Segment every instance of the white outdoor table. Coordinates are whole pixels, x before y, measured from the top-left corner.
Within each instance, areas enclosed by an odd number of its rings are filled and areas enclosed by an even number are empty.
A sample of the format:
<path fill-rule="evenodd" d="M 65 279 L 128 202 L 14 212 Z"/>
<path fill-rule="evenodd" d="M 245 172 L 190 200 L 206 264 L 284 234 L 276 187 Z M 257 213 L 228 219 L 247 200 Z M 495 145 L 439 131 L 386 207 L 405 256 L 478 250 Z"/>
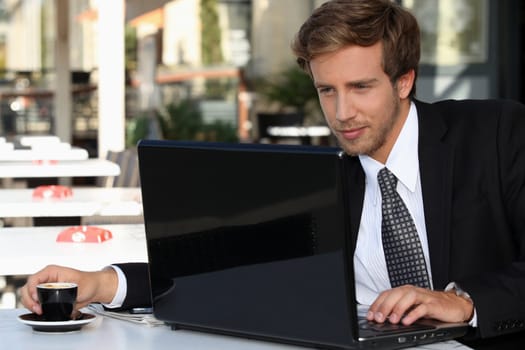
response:
<path fill-rule="evenodd" d="M 101 243 L 82 243 L 56 242 L 57 235 L 68 226 L 11 227 L 5 228 L 0 228 L 0 276 L 21 275 L 27 275 L 32 274 L 49 264 L 56 264 L 89 271 L 98 270 L 113 263 L 130 262 L 147 262 L 147 255 L 144 224 L 131 224 L 129 225 L 104 225 L 96 226 L 110 230 L 113 238 Z"/>
<path fill-rule="evenodd" d="M 43 161 L 41 160 L 56 161 L 85 160 L 89 157 L 87 150 L 77 147 L 72 147 L 69 143 L 61 142 L 57 136 L 49 135 L 43 135 L 41 136 L 23 136 L 17 137 L 17 146 L 12 142 L 7 142 L 5 138 L 0 138 L 0 161 Z"/>
<path fill-rule="evenodd" d="M 89 157 L 87 150 L 77 147 L 72 147 L 68 149 L 38 149 L 40 148 L 32 149 L 16 149 L 8 150 L 0 146 L 0 162 L 37 161 L 72 161 L 87 160 Z"/>
<path fill-rule="evenodd" d="M 140 188 L 83 187 L 72 187 L 72 196 L 61 199 L 33 199 L 33 189 L 0 189 L 0 217 L 4 218 L 13 217 L 83 217 L 96 215 L 105 216 L 135 216 L 142 215 L 142 209 Z"/>
<path fill-rule="evenodd" d="M 90 158 L 90 159 L 74 161 L 59 161 L 55 164 L 51 163 L 38 164 L 31 161 L 7 162 L 0 162 L 0 178 L 45 178 L 74 177 L 93 177 L 116 176 L 120 175 L 120 168 L 118 164 L 104 159 Z"/>
<path fill-rule="evenodd" d="M 2 344 L 7 349 L 27 350 L 62 349 L 88 350 L 99 349 L 124 350 L 166 350 L 177 349 L 210 350 L 222 349 L 237 350 L 280 350 L 307 349 L 305 348 L 277 343 L 246 339 L 237 337 L 184 330 L 173 330 L 165 325 L 154 326 L 142 325 L 98 315 L 95 320 L 76 332 L 61 334 L 54 334 L 34 332 L 30 326 L 20 323 L 17 317 L 29 311 L 24 309 L 7 309 L 0 311 L 0 331 L 2 335 Z M 436 350 L 460 350 L 471 349 L 455 341 L 450 341 L 425 346 L 421 349 Z"/>
<path fill-rule="evenodd" d="M 21 136 L 17 137 L 17 138 L 21 145 L 25 146 L 42 145 L 50 145 L 59 144 L 61 141 L 59 137 L 54 135 L 23 135 L 25 136 Z"/>
<path fill-rule="evenodd" d="M 103 316 L 99 316 L 91 323 L 83 327 L 80 331 L 63 334 L 51 334 L 35 332 L 28 326 L 18 321 L 17 317 L 29 311 L 24 309 L 9 309 L 0 311 L 0 331 L 2 335 L 2 344 L 7 349 L 15 349 L 19 350 L 60 349 L 91 350 L 98 349 L 125 350 L 146 350 L 181 349 L 204 350 L 212 349 L 247 350 L 268 350 L 305 349 L 297 347 L 274 343 L 250 340 L 241 338 L 181 330 L 173 331 L 167 326 L 151 326 L 136 324 Z"/>

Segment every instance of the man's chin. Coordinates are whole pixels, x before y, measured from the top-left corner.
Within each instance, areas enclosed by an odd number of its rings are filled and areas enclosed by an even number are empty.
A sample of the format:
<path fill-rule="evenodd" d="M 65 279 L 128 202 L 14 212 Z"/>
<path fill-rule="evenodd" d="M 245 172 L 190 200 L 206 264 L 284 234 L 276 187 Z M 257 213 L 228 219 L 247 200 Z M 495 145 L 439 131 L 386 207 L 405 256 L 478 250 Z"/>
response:
<path fill-rule="evenodd" d="M 351 156 L 356 156 L 365 155 L 370 156 L 375 153 L 380 148 L 380 144 L 378 147 L 378 143 L 372 142 L 363 142 L 367 140 L 360 139 L 361 142 L 350 142 L 347 140 L 342 140 L 338 139 L 338 143 L 339 145 L 345 153 Z"/>
<path fill-rule="evenodd" d="M 342 148 L 343 150 L 347 155 L 355 157 L 356 156 L 357 156 L 364 154 L 353 150 L 349 150 L 344 148 Z"/>
<path fill-rule="evenodd" d="M 348 142 L 338 142 L 339 145 L 345 153 L 351 156 L 357 156 L 361 155 L 366 154 L 364 151 L 355 145 L 348 145 Z"/>

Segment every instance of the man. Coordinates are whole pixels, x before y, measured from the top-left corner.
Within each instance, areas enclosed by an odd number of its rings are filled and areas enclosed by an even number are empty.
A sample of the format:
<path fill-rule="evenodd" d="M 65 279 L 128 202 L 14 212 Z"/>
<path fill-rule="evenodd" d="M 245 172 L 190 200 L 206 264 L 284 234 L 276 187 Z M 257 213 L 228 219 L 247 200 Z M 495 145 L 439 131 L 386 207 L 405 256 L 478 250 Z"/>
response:
<path fill-rule="evenodd" d="M 388 1 L 335 1 L 322 5 L 303 25 L 293 45 L 300 66 L 311 75 L 318 92 L 325 118 L 344 150 L 352 155 L 353 185 L 351 216 L 359 225 L 354 259 L 356 271 L 356 289 L 358 301 L 371 304 L 368 320 L 409 324 L 422 317 L 436 318 L 444 321 L 469 321 L 479 337 L 491 337 L 524 329 L 525 311 L 525 152 L 525 108 L 517 103 L 497 101 L 445 101 L 431 105 L 415 100 L 415 83 L 420 53 L 419 29 L 414 18 L 406 11 Z M 377 177 L 379 170 L 386 167 L 398 178 L 397 191 L 407 204 L 420 237 L 433 290 L 409 285 L 391 288 L 381 240 L 381 197 Z"/>
<path fill-rule="evenodd" d="M 356 274 L 356 292 L 359 303 L 370 304 L 368 320 L 409 324 L 420 318 L 431 318 L 452 322 L 467 321 L 473 326 L 471 337 L 490 338 L 525 330 L 525 107 L 517 103 L 506 101 L 445 101 L 428 105 L 415 99 L 415 84 L 420 53 L 419 29 L 415 17 L 390 0 L 332 0 L 319 7 L 302 26 L 293 44 L 298 63 L 311 77 L 317 89 L 325 118 L 344 151 L 351 155 L 352 185 L 350 218 L 356 243 L 354 258 Z M 393 284 L 393 269 L 384 252 L 382 191 L 384 184 L 377 177 L 387 168 L 397 185 L 396 191 L 409 213 L 422 257 L 425 285 Z M 23 304 L 36 312 L 40 312 L 35 295 L 35 283 L 50 280 L 80 281 L 79 307 L 90 301 L 100 301 L 118 306 L 129 306 L 141 300 L 136 293 L 147 289 L 128 284 L 127 290 L 112 268 L 93 274 L 52 266 L 30 277 L 22 292 Z M 127 277 L 127 283 L 138 283 L 129 269 L 144 268 L 139 265 L 120 265 Z"/>

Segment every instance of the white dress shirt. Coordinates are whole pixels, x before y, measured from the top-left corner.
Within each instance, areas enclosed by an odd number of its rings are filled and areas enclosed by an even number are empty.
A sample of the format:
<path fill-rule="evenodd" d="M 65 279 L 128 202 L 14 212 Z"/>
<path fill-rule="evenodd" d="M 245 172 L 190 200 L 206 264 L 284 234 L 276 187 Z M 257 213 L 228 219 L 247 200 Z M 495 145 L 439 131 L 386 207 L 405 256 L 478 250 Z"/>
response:
<path fill-rule="evenodd" d="M 127 280 L 122 270 L 117 266 L 112 265 L 107 268 L 112 268 L 116 271 L 118 279 L 118 285 L 117 290 L 113 299 L 110 304 L 102 304 L 108 308 L 117 308 L 121 307 L 124 301 L 127 294 Z"/>
<path fill-rule="evenodd" d="M 359 156 L 366 177 L 365 182 L 365 193 L 362 214 L 354 258 L 354 264 L 357 301 L 361 304 L 370 305 L 377 297 L 380 292 L 391 288 L 384 255 L 381 234 L 381 224 L 382 218 L 381 195 L 377 179 L 378 171 L 386 166 L 398 179 L 397 190 L 412 216 L 421 242 L 431 283 L 431 275 L 428 244 L 419 169 L 418 148 L 418 124 L 417 113 L 414 103 L 411 103 L 408 117 L 392 150 L 385 165 L 365 155 Z"/>

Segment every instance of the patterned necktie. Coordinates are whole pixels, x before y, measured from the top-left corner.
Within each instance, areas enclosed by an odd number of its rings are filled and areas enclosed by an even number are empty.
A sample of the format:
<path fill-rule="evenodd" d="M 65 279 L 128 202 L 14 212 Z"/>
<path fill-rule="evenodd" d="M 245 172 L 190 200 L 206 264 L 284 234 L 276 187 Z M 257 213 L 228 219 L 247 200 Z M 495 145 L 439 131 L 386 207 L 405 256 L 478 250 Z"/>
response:
<path fill-rule="evenodd" d="M 382 196 L 382 239 L 386 262 L 391 285 L 393 287 L 409 284 L 430 289 L 429 279 L 421 243 L 413 220 L 406 206 L 396 190 L 397 178 L 385 167 L 378 172 L 378 181 Z"/>

